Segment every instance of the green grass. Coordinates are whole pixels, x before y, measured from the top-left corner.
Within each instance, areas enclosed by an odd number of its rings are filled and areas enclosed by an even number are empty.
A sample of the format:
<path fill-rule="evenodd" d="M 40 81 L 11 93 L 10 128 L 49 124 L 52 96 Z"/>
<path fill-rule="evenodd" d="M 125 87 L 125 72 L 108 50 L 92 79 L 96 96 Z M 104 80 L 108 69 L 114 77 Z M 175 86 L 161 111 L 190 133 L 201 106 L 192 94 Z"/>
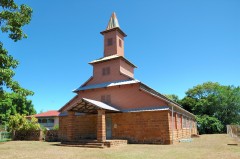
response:
<path fill-rule="evenodd" d="M 218 134 L 216 135 L 203 135 L 199 138 L 194 138 L 192 143 L 179 143 L 172 145 L 157 145 L 135 144 L 130 144 L 126 146 L 111 148 L 100 149 L 96 148 L 65 147 L 61 146 L 55 146 L 56 143 L 52 143 L 33 141 L 10 141 L 0 145 L 0 158 L 9 159 L 46 159 L 50 158 L 57 159 L 70 159 L 74 158 L 81 159 L 143 159 L 159 158 L 168 159 L 211 159 L 215 158 L 232 159 L 240 159 L 240 146 L 230 146 L 226 144 L 235 143 L 237 142 L 232 139 L 225 134 Z"/>

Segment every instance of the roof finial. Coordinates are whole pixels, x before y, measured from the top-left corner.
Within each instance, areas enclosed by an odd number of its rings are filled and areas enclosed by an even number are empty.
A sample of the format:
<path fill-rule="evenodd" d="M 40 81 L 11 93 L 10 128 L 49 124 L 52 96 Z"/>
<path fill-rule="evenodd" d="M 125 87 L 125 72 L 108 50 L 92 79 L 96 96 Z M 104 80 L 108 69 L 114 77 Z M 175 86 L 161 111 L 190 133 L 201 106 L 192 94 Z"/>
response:
<path fill-rule="evenodd" d="M 111 30 L 109 29 L 118 28 L 116 27 L 120 28 L 117 17 L 115 12 L 113 12 L 111 16 L 107 27 L 106 30 Z"/>

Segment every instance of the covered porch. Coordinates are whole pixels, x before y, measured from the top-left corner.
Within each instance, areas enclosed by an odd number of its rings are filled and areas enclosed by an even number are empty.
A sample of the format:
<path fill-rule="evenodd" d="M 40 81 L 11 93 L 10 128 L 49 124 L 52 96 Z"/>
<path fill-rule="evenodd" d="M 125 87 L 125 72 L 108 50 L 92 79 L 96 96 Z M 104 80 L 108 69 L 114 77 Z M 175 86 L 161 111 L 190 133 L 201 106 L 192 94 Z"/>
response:
<path fill-rule="evenodd" d="M 67 118 L 68 122 L 67 127 L 67 140 L 61 143 L 64 144 L 73 145 L 77 146 L 81 145 L 91 145 L 94 147 L 97 145 L 101 147 L 108 147 L 115 146 L 123 144 L 127 144 L 127 140 L 112 140 L 111 136 L 112 126 L 111 119 L 107 117 L 107 114 L 112 113 L 117 113 L 121 111 L 109 105 L 102 102 L 90 99 L 84 98 L 82 98 L 82 99 L 71 106 L 67 109 L 68 114 Z M 94 139 L 77 139 L 76 137 L 75 128 L 79 125 L 77 124 L 76 123 L 76 118 L 75 114 L 78 113 L 84 113 L 87 115 L 94 115 L 96 127 L 96 138 Z M 91 124 L 91 122 L 88 123 Z"/>

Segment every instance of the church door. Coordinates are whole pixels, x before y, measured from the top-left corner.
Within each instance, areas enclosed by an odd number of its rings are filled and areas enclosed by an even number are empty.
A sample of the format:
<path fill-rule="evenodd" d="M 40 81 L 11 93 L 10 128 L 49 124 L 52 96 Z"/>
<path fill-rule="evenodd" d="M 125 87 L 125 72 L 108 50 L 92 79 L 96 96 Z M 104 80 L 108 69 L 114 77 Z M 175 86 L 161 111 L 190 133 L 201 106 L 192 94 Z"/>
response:
<path fill-rule="evenodd" d="M 107 116 L 106 119 L 106 139 L 111 139 L 112 137 L 112 121 L 110 116 Z"/>

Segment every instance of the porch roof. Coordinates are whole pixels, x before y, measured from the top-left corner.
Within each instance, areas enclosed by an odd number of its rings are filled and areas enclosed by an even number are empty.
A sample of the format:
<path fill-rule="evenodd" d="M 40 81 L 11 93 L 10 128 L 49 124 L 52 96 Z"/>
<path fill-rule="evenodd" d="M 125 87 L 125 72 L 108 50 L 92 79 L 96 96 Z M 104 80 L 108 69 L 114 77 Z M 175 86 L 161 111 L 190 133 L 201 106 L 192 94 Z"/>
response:
<path fill-rule="evenodd" d="M 102 102 L 90 99 L 84 98 L 81 99 L 81 100 L 67 109 L 67 111 L 73 111 L 81 113 L 97 113 L 97 109 L 98 110 L 102 109 L 107 111 L 108 112 L 117 112 L 121 111 L 113 107 Z"/>

